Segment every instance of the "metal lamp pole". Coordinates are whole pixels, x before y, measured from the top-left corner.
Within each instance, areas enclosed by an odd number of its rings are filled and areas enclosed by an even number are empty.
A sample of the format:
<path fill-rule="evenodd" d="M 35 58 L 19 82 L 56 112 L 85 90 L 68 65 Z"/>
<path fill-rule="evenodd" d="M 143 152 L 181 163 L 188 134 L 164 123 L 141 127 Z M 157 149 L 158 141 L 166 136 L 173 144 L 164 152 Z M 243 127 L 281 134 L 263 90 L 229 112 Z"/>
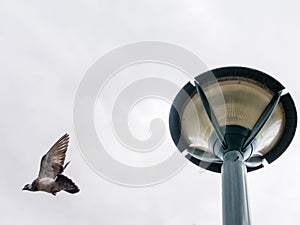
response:
<path fill-rule="evenodd" d="M 223 225 L 250 225 L 250 215 L 249 210 L 247 190 L 246 173 L 246 166 L 242 160 L 243 158 L 239 151 L 232 151 L 225 154 L 223 163 L 222 168 L 222 197 Z"/>
<path fill-rule="evenodd" d="M 251 131 L 243 127 L 235 125 L 229 125 L 222 128 L 219 124 L 206 96 L 199 83 L 195 80 L 195 85 L 198 95 L 202 101 L 206 113 L 210 121 L 214 128 L 214 134 L 210 141 L 214 143 L 212 149 L 214 152 L 223 162 L 221 169 L 222 177 L 222 201 L 223 221 L 223 225 L 250 225 L 250 216 L 247 191 L 246 173 L 247 171 L 246 166 L 243 159 L 252 155 L 255 141 L 254 139 L 259 132 L 270 117 L 279 101 L 281 95 L 281 91 L 275 94 L 255 124 Z M 262 163 L 262 158 L 258 158 L 257 162 Z"/>
<path fill-rule="evenodd" d="M 223 225 L 251 225 L 248 198 L 246 176 L 248 172 L 262 168 L 264 160 L 271 164 L 287 149 L 295 134 L 297 123 L 297 115 L 294 102 L 289 94 L 281 95 L 284 88 L 277 80 L 262 72 L 248 68 L 240 67 L 224 67 L 203 73 L 195 78 L 194 85 L 187 83 L 176 96 L 171 108 L 169 122 L 172 139 L 180 152 L 189 152 L 184 156 L 197 166 L 222 174 L 222 203 Z M 219 116 L 225 120 L 220 119 L 222 126 L 216 116 L 201 85 L 205 86 L 211 98 L 219 94 L 214 91 L 216 82 L 221 88 L 225 103 L 218 101 L 216 107 Z M 226 116 L 223 111 L 218 111 L 219 104 L 225 104 Z M 265 139 L 260 137 L 268 137 L 270 142 L 265 145 Z M 263 146 L 258 150 L 256 145 Z M 193 107 L 198 109 L 193 112 Z"/>

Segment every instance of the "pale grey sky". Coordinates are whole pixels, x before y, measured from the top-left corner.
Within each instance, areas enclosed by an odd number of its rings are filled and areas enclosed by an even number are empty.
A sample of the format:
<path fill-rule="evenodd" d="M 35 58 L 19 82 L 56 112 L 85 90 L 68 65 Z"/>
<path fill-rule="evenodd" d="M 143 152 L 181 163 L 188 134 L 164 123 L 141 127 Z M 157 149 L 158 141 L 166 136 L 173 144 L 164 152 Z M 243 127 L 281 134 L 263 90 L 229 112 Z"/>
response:
<path fill-rule="evenodd" d="M 181 46 L 197 54 L 209 68 L 231 65 L 238 65 L 252 67 L 268 73 L 280 81 L 292 95 L 298 107 L 300 96 L 298 66 L 300 47 L 300 18 L 299 11 L 300 3 L 296 1 L 211 1 L 196 0 L 178 1 L 151 1 L 139 0 L 123 1 L 117 0 L 31 1 L 0 0 L 0 69 L 1 73 L 0 92 L 1 111 L 0 124 L 0 135 L 2 143 L 0 170 L 3 178 L 0 182 L 1 197 L 0 206 L 0 223 L 4 225 L 51 224 L 55 221 L 57 225 L 73 224 L 154 225 L 214 225 L 221 224 L 221 176 L 210 172 L 201 173 L 192 166 L 188 165 L 178 174 L 164 183 L 144 188 L 132 188 L 117 185 L 102 178 L 87 166 L 77 146 L 73 130 L 72 117 L 73 104 L 77 88 L 87 69 L 101 56 L 112 49 L 131 42 L 150 40 L 164 41 Z M 265 168 L 249 174 L 248 178 L 251 212 L 253 224 L 275 225 L 288 224 L 298 224 L 300 188 L 298 160 L 300 156 L 300 151 L 296 148 L 300 143 L 297 133 L 295 139 L 283 156 Z M 79 186 L 82 191 L 77 195 L 61 193 L 56 197 L 43 193 L 30 193 L 21 191 L 24 184 L 32 181 L 38 173 L 39 160 L 58 137 L 67 131 L 71 134 L 71 141 L 67 156 L 72 162 L 66 172 Z"/>

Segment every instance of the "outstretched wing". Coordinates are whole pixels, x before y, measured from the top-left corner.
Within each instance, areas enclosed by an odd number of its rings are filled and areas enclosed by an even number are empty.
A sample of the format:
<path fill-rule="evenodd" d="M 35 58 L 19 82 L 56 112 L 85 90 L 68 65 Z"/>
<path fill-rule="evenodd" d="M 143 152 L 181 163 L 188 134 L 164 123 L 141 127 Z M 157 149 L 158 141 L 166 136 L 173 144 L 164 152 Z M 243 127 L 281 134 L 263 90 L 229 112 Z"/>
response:
<path fill-rule="evenodd" d="M 69 141 L 69 135 L 65 134 L 58 140 L 42 158 L 41 161 L 40 169 L 38 177 L 41 178 L 47 177 L 50 178 L 55 179 L 57 175 L 63 172 L 63 167 L 67 149 Z"/>

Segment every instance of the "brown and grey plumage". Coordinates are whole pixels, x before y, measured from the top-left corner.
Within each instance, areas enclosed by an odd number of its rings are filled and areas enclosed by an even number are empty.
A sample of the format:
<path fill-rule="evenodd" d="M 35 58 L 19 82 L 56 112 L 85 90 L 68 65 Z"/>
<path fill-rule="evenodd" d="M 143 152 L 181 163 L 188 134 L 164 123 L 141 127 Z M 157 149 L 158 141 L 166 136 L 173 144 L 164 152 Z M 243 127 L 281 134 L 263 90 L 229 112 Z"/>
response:
<path fill-rule="evenodd" d="M 64 170 L 67 166 L 69 162 L 64 165 L 64 163 L 69 141 L 69 135 L 65 134 L 59 139 L 41 159 L 40 170 L 37 178 L 30 184 L 26 184 L 22 190 L 35 191 L 42 191 L 50 193 L 54 195 L 58 192 L 62 190 L 73 194 L 79 192 L 79 189 L 72 180 L 63 175 L 62 174 Z"/>

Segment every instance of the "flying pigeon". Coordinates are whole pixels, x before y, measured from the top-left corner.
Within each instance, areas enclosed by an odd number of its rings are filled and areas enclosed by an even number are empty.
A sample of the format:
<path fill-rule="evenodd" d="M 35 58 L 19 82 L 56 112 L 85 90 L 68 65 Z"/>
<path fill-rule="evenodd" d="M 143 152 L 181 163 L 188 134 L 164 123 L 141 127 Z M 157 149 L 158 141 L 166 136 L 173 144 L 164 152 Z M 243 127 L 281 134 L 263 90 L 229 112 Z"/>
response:
<path fill-rule="evenodd" d="M 70 179 L 62 174 L 65 169 L 70 162 L 69 162 L 64 165 L 65 158 L 68 145 L 69 141 L 69 135 L 65 134 L 54 144 L 46 154 L 42 157 L 40 165 L 40 170 L 37 178 L 30 184 L 26 184 L 22 190 L 35 191 L 42 191 L 50 193 L 55 196 L 57 192 L 63 190 L 69 193 L 73 194 L 79 192 L 79 189 L 75 183 Z"/>

